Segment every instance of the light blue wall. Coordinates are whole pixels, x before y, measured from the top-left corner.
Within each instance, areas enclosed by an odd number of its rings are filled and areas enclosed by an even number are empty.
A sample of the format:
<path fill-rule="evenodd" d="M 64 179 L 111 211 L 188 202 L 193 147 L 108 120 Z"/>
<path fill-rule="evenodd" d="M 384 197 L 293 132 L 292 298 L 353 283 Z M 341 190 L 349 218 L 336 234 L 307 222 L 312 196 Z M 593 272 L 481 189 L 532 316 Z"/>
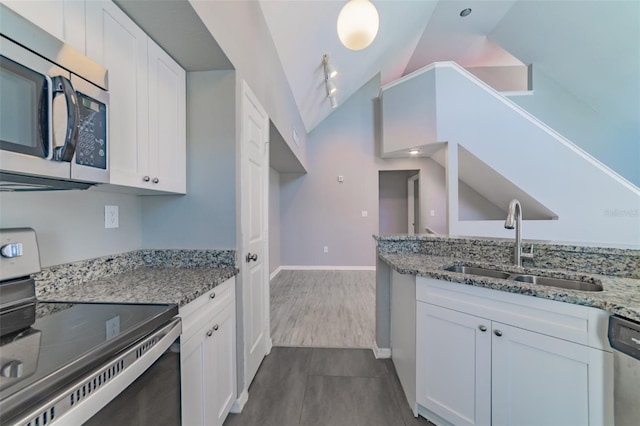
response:
<path fill-rule="evenodd" d="M 187 195 L 163 195 L 142 197 L 142 245 L 146 248 L 174 248 L 197 249 L 205 248 L 232 249 L 236 247 L 236 158 L 235 111 L 236 77 L 234 71 L 209 71 L 205 72 L 188 72 L 187 77 Z"/>
<path fill-rule="evenodd" d="M 431 160 L 422 158 L 391 159 L 385 160 L 376 156 L 380 136 L 377 104 L 380 85 L 380 78 L 376 77 L 371 80 L 307 135 L 307 171 L 306 175 L 280 173 L 281 262 L 283 266 L 295 265 L 350 266 L 375 266 L 375 242 L 371 236 L 378 233 L 379 219 L 379 190 L 378 179 L 380 170 L 420 170 L 421 176 L 427 176 L 428 163 L 436 164 Z M 430 187 L 428 180 L 421 181 L 421 196 L 424 200 Z M 429 207 L 437 211 L 437 219 L 444 216 L 444 205 Z M 432 226 L 426 217 L 421 217 L 420 223 Z M 344 182 L 338 182 L 338 176 L 344 176 Z M 324 245 L 329 248 L 328 254 L 323 252 Z M 366 211 L 368 216 L 362 217 L 362 211 Z"/>
<path fill-rule="evenodd" d="M 85 191 L 62 191 L 19 193 L 0 193 L 0 228 L 29 227 L 36 231 L 39 246 L 41 265 L 44 267 L 110 255 L 139 249 L 141 242 L 141 206 L 140 197 L 135 195 L 120 194 L 97 191 L 93 189 Z M 119 207 L 119 228 L 104 229 L 104 205 L 115 205 Z"/>
<path fill-rule="evenodd" d="M 640 116 L 635 123 L 623 123 L 615 117 L 608 117 L 605 112 L 596 111 L 561 86 L 533 65 L 533 95 L 513 96 L 509 98 L 565 137 L 637 186 L 640 186 Z"/>

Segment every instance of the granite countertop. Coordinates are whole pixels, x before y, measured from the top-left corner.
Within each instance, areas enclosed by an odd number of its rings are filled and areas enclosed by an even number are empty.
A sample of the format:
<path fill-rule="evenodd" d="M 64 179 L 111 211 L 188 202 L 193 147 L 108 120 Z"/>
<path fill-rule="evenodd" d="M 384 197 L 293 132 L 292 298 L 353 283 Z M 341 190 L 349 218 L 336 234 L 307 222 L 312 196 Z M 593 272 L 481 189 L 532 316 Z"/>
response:
<path fill-rule="evenodd" d="M 607 311 L 640 322 L 640 279 L 580 273 L 563 271 L 559 269 L 546 269 L 525 267 L 521 268 L 511 265 L 477 261 L 466 261 L 459 258 L 438 256 L 416 253 L 390 253 L 378 252 L 379 257 L 399 273 L 433 278 L 458 283 L 531 296 L 603 309 Z M 443 269 L 454 265 L 470 265 L 503 270 L 509 272 L 537 274 L 552 277 L 602 281 L 603 291 L 591 292 L 571 290 L 494 278 L 450 272 Z"/>
<path fill-rule="evenodd" d="M 238 274 L 238 269 L 231 267 L 195 267 L 191 268 L 171 267 L 142 267 L 91 281 L 78 285 L 65 287 L 38 297 L 40 301 L 106 302 L 121 303 L 175 303 L 182 307 L 211 289 L 221 284 L 230 278 Z"/>

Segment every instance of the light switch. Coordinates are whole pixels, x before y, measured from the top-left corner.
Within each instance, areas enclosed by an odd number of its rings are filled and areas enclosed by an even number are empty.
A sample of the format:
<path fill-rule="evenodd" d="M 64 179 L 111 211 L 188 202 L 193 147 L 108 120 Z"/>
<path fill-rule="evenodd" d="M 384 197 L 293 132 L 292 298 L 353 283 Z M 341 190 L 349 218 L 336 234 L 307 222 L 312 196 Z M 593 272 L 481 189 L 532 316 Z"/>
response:
<path fill-rule="evenodd" d="M 430 215 L 431 217 L 435 217 L 435 210 L 430 210 Z"/>
<path fill-rule="evenodd" d="M 361 213 L 362 217 L 368 217 L 368 211 L 364 211 L 364 209 Z"/>
<path fill-rule="evenodd" d="M 338 177 L 338 182 L 341 182 L 341 184 L 344 180 L 344 176 L 340 175 Z"/>

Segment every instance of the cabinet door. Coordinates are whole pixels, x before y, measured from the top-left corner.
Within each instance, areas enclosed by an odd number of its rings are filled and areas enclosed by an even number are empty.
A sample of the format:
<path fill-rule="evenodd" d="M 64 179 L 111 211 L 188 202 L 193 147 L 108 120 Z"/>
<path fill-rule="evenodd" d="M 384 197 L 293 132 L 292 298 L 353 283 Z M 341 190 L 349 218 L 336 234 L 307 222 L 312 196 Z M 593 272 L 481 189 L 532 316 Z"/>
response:
<path fill-rule="evenodd" d="M 416 330 L 417 344 L 416 348 L 417 402 L 425 408 L 449 422 L 458 425 L 488 425 L 491 421 L 491 337 L 489 333 L 491 325 L 489 320 L 418 301 L 416 312 Z"/>
<path fill-rule="evenodd" d="M 235 311 L 233 305 L 229 305 L 211 321 L 213 333 L 213 345 L 211 351 L 207 353 L 205 368 L 210 368 L 214 373 L 215 379 L 205 383 L 205 392 L 207 403 L 205 424 L 215 426 L 223 424 L 230 410 L 235 398 L 236 390 L 235 351 Z"/>
<path fill-rule="evenodd" d="M 574 343 L 494 322 L 492 333 L 492 403 L 493 425 L 577 425 L 610 424 L 605 415 L 602 403 L 597 403 L 598 398 L 602 399 L 601 393 L 605 383 L 603 375 L 606 355 L 611 355 L 602 351 Z M 594 400 L 590 405 L 590 398 Z"/>
<path fill-rule="evenodd" d="M 109 115 L 110 183 L 120 185 L 139 187 L 144 186 L 143 177 L 148 175 L 149 166 L 148 157 L 148 120 L 147 35 L 111 1 L 87 1 L 86 6 L 87 29 L 86 38 L 87 56 L 109 69 L 109 90 L 110 96 Z"/>
<path fill-rule="evenodd" d="M 210 351 L 207 345 L 211 343 L 211 339 L 207 334 L 209 328 L 208 324 L 200 328 L 190 339 L 185 342 L 181 342 L 181 397 L 182 425 L 205 425 L 205 409 L 206 405 L 204 383 L 205 366 L 207 357 L 207 352 Z"/>
<path fill-rule="evenodd" d="M 179 193 L 186 193 L 186 75 L 184 70 L 165 52 L 150 39 L 148 45 L 149 79 L 149 120 L 151 189 L 155 189 Z"/>
<path fill-rule="evenodd" d="M 33 1 L 17 0 L 3 0 L 2 3 L 47 32 L 61 40 L 65 41 L 64 24 L 64 16 L 65 0 L 37 0 Z"/>
<path fill-rule="evenodd" d="M 236 389 L 235 350 L 235 303 L 229 303 L 219 312 L 205 321 L 196 333 L 188 340 L 182 344 L 181 351 L 182 415 L 182 425 L 192 425 L 222 426 L 235 399 Z"/>

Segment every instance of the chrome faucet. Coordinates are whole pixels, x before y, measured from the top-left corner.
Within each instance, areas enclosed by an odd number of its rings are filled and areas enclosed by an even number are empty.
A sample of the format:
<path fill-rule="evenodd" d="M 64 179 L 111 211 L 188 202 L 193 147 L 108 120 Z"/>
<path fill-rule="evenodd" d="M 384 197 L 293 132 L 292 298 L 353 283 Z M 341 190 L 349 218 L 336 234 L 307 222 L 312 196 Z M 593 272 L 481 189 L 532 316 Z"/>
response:
<path fill-rule="evenodd" d="M 507 229 L 515 229 L 516 231 L 514 249 L 514 264 L 520 268 L 522 265 L 522 258 L 526 258 L 533 259 L 533 244 L 529 253 L 522 253 L 521 233 L 522 221 L 522 208 L 519 201 L 516 199 L 512 199 L 509 204 L 508 211 L 508 215 L 503 226 Z"/>

